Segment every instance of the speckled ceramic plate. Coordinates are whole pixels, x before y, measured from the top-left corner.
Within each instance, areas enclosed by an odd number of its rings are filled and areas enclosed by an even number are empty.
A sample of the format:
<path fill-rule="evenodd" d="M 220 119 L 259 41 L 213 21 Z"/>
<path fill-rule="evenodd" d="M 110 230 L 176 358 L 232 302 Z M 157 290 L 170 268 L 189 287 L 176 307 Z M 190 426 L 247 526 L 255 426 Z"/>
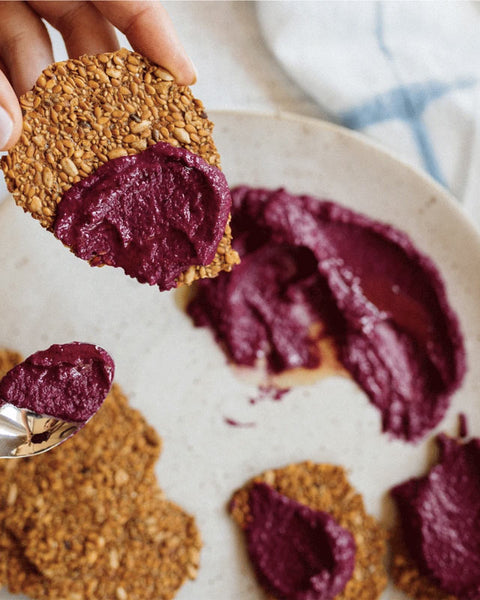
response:
<path fill-rule="evenodd" d="M 162 293 L 129 279 L 116 269 L 93 269 L 62 248 L 61 244 L 7 199 L 0 208 L 0 345 L 18 349 L 25 355 L 54 343 L 76 340 L 98 343 L 111 352 L 117 364 L 116 378 L 135 405 L 142 410 L 164 439 L 164 451 L 157 468 L 159 479 L 168 496 L 196 515 L 205 542 L 198 581 L 186 584 L 178 595 L 179 600 L 262 599 L 248 563 L 240 536 L 226 514 L 225 505 L 232 491 L 253 475 L 269 467 L 307 459 L 346 465 L 352 482 L 364 496 L 368 510 L 389 525 L 393 514 L 385 492 L 395 483 L 424 471 L 432 448 L 431 439 L 414 446 L 390 440 L 380 433 L 380 415 L 351 380 L 334 377 L 295 389 L 280 402 L 248 403 L 256 388 L 236 376 L 206 330 L 195 329 L 179 305 L 177 292 Z M 222 156 L 223 168 L 231 184 L 244 183 L 290 189 L 332 199 L 407 231 L 418 247 L 435 261 L 446 283 L 449 298 L 459 317 L 466 339 L 469 368 L 463 387 L 455 394 L 449 412 L 438 429 L 454 433 L 459 410 L 467 413 L 472 432 L 480 434 L 479 381 L 475 374 L 480 358 L 480 239 L 455 202 L 441 187 L 359 136 L 319 121 L 284 115 L 268 116 L 242 113 L 220 112 L 209 115 L 216 123 L 215 137 Z M 256 423 L 254 428 L 234 428 L 226 425 L 224 417 Z M 402 597 L 396 592 L 386 591 L 384 600 Z M 0 600 L 12 597 L 2 590 Z"/>

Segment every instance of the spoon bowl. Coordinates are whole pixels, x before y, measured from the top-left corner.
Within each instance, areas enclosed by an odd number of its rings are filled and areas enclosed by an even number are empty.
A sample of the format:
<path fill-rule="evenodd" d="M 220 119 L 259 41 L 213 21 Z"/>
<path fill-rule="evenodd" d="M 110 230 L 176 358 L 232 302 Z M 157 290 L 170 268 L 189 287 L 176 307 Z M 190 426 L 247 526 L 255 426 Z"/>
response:
<path fill-rule="evenodd" d="M 13 458 L 28 457 L 45 452 L 62 443 L 78 431 L 85 425 L 86 421 L 74 422 L 65 421 L 46 415 L 42 415 L 24 408 L 19 408 L 9 403 L 5 403 L 0 406 L 0 458 Z"/>

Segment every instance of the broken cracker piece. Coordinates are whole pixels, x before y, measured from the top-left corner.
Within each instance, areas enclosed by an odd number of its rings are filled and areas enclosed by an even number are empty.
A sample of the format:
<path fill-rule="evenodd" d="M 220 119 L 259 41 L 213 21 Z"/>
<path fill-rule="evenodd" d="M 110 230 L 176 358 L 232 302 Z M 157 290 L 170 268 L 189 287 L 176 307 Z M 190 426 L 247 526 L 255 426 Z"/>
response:
<path fill-rule="evenodd" d="M 82 433 L 80 440 L 73 437 L 69 444 L 52 455 L 48 453 L 42 461 L 27 459 L 29 464 L 22 464 L 16 476 L 16 485 L 22 491 L 14 505 L 7 508 L 4 514 L 10 533 L 22 541 L 25 556 L 43 573 L 52 576 L 66 576 L 70 573 L 80 576 L 91 570 L 93 552 L 97 553 L 97 541 L 116 540 L 121 533 L 124 525 L 137 509 L 138 498 L 149 494 L 156 484 L 153 468 L 160 451 L 160 439 L 139 413 L 129 407 L 117 384 L 115 384 L 102 409 L 102 419 L 92 419 Z M 96 558 L 99 569 L 107 559 L 103 553 Z M 62 543 L 52 544 L 60 530 Z M 31 498 L 41 498 L 38 505 Z"/>
<path fill-rule="evenodd" d="M 32 90 L 19 99 L 24 115 L 24 129 L 20 140 L 1 161 L 8 188 L 13 195 L 16 203 L 48 229 L 53 230 L 58 204 L 66 191 L 110 160 L 120 157 L 139 153 L 160 141 L 178 147 L 182 147 L 202 157 L 208 164 L 219 167 L 220 159 L 212 138 L 213 124 L 209 121 L 202 104 L 186 86 L 178 86 L 171 75 L 139 54 L 123 49 L 116 52 L 81 57 L 53 64 L 43 71 Z M 228 222 L 213 261 L 210 265 L 193 265 L 178 277 L 177 285 L 189 284 L 198 278 L 215 277 L 220 271 L 230 271 L 239 260 L 237 254 L 231 247 L 231 230 Z"/>
<path fill-rule="evenodd" d="M 0 379 L 4 377 L 5 374 L 15 366 L 22 362 L 23 358 L 22 355 L 17 352 L 11 350 L 5 349 L 0 349 Z"/>
<path fill-rule="evenodd" d="M 8 576 L 8 572 L 9 556 L 13 556 L 15 552 L 15 542 L 11 535 L 7 532 L 3 526 L 3 513 L 6 507 L 15 502 L 18 495 L 18 487 L 15 482 L 14 478 L 15 468 L 15 461 L 1 460 L 0 463 L 0 587 L 7 584 Z M 23 356 L 17 352 L 7 349 L 0 349 L 0 379 L 11 369 L 22 362 Z"/>
<path fill-rule="evenodd" d="M 61 600 L 112 600 L 134 598 L 140 600 L 170 600 L 186 579 L 194 579 L 199 565 L 201 539 L 193 517 L 166 499 L 156 482 L 154 464 L 160 453 L 161 440 L 138 411 L 130 408 L 118 385 L 114 384 L 110 393 L 99 411 L 76 436 L 50 452 L 19 461 L 0 460 L 0 581 L 13 593 L 23 593 L 37 599 Z M 22 358 L 0 352 L 0 358 L 11 367 Z"/>
<path fill-rule="evenodd" d="M 456 597 L 442 590 L 428 577 L 421 574 L 413 559 L 411 558 L 403 541 L 401 531 L 397 530 L 392 536 L 392 557 L 390 569 L 391 576 L 396 587 L 405 593 L 411 598 L 415 600 L 457 600 Z"/>
<path fill-rule="evenodd" d="M 127 598 L 161 600 L 170 600 L 187 578 L 195 579 L 198 567 L 201 542 L 193 518 L 173 503 L 166 501 L 163 497 L 154 495 L 140 513 L 134 516 L 125 524 L 123 534 L 118 538 L 116 547 L 106 547 L 96 551 L 97 556 L 104 553 L 108 564 L 106 570 L 100 569 L 96 560 L 87 575 L 49 578 L 37 571 L 33 565 L 24 559 L 20 568 L 23 573 L 21 587 L 14 582 L 18 574 L 13 567 L 19 567 L 19 557 L 14 558 L 9 569 L 9 588 L 28 595 L 38 600 L 56 600 L 60 598 L 74 598 L 78 600 L 87 600 Z"/>
<path fill-rule="evenodd" d="M 246 529 L 249 521 L 249 493 L 255 483 L 265 483 L 277 492 L 290 499 L 307 506 L 314 510 L 326 512 L 334 518 L 338 524 L 352 534 L 356 545 L 354 573 L 342 592 L 336 596 L 334 600 L 374 600 L 378 598 L 386 586 L 387 582 L 384 560 L 386 549 L 386 533 L 373 517 L 366 513 L 361 495 L 356 492 L 349 483 L 342 467 L 325 464 L 318 464 L 308 461 L 297 464 L 293 464 L 283 468 L 267 471 L 255 477 L 233 495 L 229 505 L 229 511 L 236 522 L 242 529 Z"/>

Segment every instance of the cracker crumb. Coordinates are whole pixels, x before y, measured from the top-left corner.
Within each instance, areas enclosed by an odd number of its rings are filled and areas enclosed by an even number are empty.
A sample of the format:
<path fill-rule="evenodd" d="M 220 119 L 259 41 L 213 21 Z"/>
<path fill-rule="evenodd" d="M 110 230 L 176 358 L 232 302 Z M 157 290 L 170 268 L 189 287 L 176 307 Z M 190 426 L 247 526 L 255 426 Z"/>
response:
<path fill-rule="evenodd" d="M 169 74 L 140 54 L 123 49 L 114 52 L 84 56 L 53 64 L 43 71 L 32 90 L 21 96 L 20 102 L 24 116 L 24 129 L 20 140 L 0 161 L 9 191 L 13 194 L 16 203 L 51 231 L 54 224 L 57 206 L 66 190 L 109 160 L 116 157 L 135 154 L 160 141 L 183 147 L 200 156 L 210 164 L 220 168 L 220 158 L 212 138 L 213 123 L 208 119 L 201 101 L 195 98 L 188 87 L 177 85 Z M 204 277 L 215 277 L 221 271 L 230 271 L 239 261 L 238 255 L 231 247 L 231 231 L 228 224 L 213 262 L 207 266 L 194 265 L 192 274 L 183 273 L 178 280 L 179 286 Z"/>
<path fill-rule="evenodd" d="M 7 349 L 0 349 L 0 378 L 3 378 L 5 374 L 15 366 L 23 361 L 23 356 L 17 352 Z"/>
<path fill-rule="evenodd" d="M 325 464 L 318 464 L 308 461 L 277 469 L 270 469 L 254 478 L 243 487 L 234 493 L 229 504 L 229 512 L 241 529 L 245 529 L 249 519 L 249 491 L 254 483 L 262 482 L 269 485 L 278 492 L 291 499 L 306 505 L 315 510 L 327 512 L 343 527 L 353 535 L 356 545 L 355 567 L 352 577 L 341 594 L 337 595 L 335 600 L 376 600 L 386 587 L 387 579 L 384 562 L 387 534 L 374 518 L 366 513 L 362 497 L 351 486 L 342 467 Z M 272 600 L 273 596 L 266 596 Z"/>
<path fill-rule="evenodd" d="M 456 597 L 442 590 L 428 577 L 422 574 L 411 557 L 403 541 L 400 528 L 392 534 L 392 557 L 390 569 L 391 576 L 396 587 L 405 593 L 411 598 L 415 600 L 457 600 Z"/>
<path fill-rule="evenodd" d="M 161 450 L 161 439 L 139 412 L 131 408 L 118 385 L 114 384 L 102 407 L 83 429 L 60 447 L 32 458 L 0 461 L 0 584 L 6 585 L 11 593 L 22 593 L 39 600 L 129 600 L 170 600 L 185 580 L 194 578 L 199 565 L 201 540 L 194 518 L 166 498 L 156 481 L 154 467 Z M 22 360 L 20 355 L 0 350 L 0 368 L 8 369 Z"/>

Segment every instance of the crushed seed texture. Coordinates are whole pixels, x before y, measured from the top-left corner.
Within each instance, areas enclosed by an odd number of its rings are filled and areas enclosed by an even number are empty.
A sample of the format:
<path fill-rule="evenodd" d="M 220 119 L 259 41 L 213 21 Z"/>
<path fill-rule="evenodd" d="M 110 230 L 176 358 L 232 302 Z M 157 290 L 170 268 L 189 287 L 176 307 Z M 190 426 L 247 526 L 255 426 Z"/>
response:
<path fill-rule="evenodd" d="M 373 517 L 366 513 L 361 495 L 356 492 L 349 483 L 342 467 L 306 461 L 298 464 L 293 464 L 283 468 L 266 471 L 248 482 L 245 486 L 234 493 L 229 504 L 229 512 L 241 529 L 245 529 L 249 521 L 249 491 L 254 483 L 263 482 L 290 499 L 306 505 L 312 509 L 329 513 L 339 524 L 353 535 L 356 545 L 355 564 L 353 575 L 342 592 L 336 596 L 334 600 L 373 600 L 378 598 L 386 586 L 387 582 L 384 560 L 386 549 L 386 533 Z"/>
<path fill-rule="evenodd" d="M 17 352 L 11 350 L 5 349 L 0 349 L 0 379 L 3 378 L 6 373 L 23 360 L 22 355 Z"/>
<path fill-rule="evenodd" d="M 170 74 L 137 53 L 122 49 L 117 52 L 86 56 L 53 64 L 43 71 L 33 89 L 19 98 L 25 120 L 21 140 L 0 160 L 7 185 L 17 204 L 41 223 L 47 229 L 52 230 L 55 219 L 57 206 L 66 190 L 93 172 L 101 165 L 114 158 L 138 153 L 160 141 L 185 148 L 203 158 L 207 163 L 219 167 L 220 159 L 212 138 L 213 125 L 207 116 L 200 100 L 194 98 L 188 86 L 177 86 Z M 231 247 L 231 229 L 229 223 L 219 244 L 215 258 L 209 266 L 193 265 L 178 277 L 178 285 L 190 284 L 197 279 L 216 276 L 221 271 L 230 271 L 239 261 L 238 255 Z"/>
<path fill-rule="evenodd" d="M 154 465 L 160 453 L 161 440 L 137 410 L 130 408 L 118 385 L 114 384 L 110 393 L 99 411 L 79 433 L 59 448 L 29 459 L 0 461 L 0 583 L 6 585 L 11 593 L 22 593 L 36 599 L 61 600 L 169 600 L 187 578 L 194 579 L 199 565 L 201 541 L 194 519 L 179 507 L 166 499 L 156 482 Z M 12 368 L 22 357 L 0 352 L 0 368 Z"/>
<path fill-rule="evenodd" d="M 0 586 L 7 581 L 8 565 L 9 556 L 12 556 L 12 561 L 16 552 L 12 537 L 6 530 L 3 525 L 3 507 L 16 501 L 18 494 L 18 487 L 12 478 L 14 464 L 4 460 L 0 462 L 0 497 L 1 501 L 0 508 Z M 0 349 L 0 379 L 11 369 L 16 365 L 21 363 L 23 359 L 22 355 L 14 351 L 6 349 Z"/>
<path fill-rule="evenodd" d="M 410 556 L 402 538 L 400 530 L 397 530 L 392 536 L 392 557 L 390 569 L 391 576 L 396 587 L 405 593 L 411 598 L 415 600 L 458 600 L 456 597 L 442 590 L 432 582 L 430 578 L 421 574 L 414 561 Z"/>

